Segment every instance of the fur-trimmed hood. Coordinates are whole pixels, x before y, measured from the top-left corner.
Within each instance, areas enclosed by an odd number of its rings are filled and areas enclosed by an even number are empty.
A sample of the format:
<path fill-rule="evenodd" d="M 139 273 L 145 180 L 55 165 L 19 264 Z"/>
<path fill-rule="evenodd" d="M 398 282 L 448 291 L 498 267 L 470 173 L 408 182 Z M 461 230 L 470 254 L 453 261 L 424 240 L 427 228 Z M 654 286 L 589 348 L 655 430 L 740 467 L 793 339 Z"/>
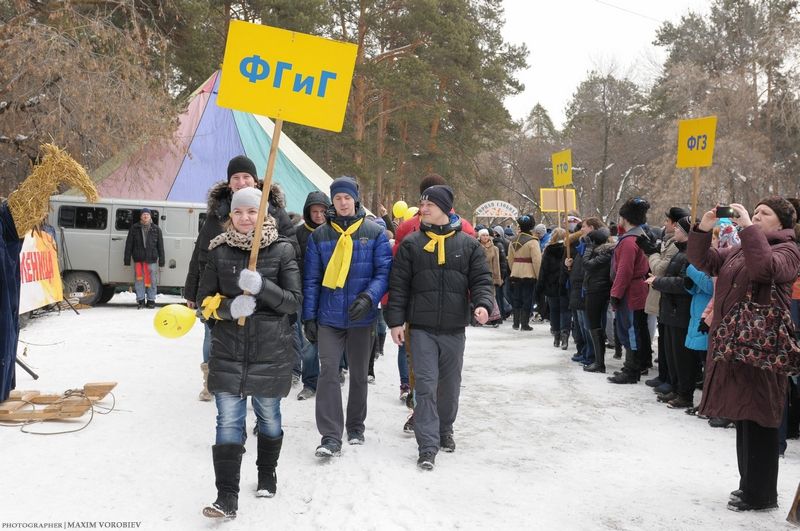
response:
<path fill-rule="evenodd" d="M 229 187 L 227 181 L 220 181 L 212 186 L 208 191 L 207 213 L 216 215 L 222 221 L 226 220 L 230 213 L 230 206 L 233 193 Z M 277 183 L 271 183 L 269 202 L 274 208 L 285 208 L 286 202 L 285 194 L 281 188 Z M 263 183 L 258 181 L 257 188 L 262 190 Z"/>

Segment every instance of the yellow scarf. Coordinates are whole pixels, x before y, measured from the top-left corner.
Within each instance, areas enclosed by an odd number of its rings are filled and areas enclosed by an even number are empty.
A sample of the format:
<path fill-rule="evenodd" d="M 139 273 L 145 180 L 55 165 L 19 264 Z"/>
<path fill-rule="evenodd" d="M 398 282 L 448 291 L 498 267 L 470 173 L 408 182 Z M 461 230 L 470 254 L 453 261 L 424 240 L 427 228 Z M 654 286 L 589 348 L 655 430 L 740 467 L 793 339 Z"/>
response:
<path fill-rule="evenodd" d="M 322 285 L 327 288 L 334 289 L 344 287 L 345 282 L 348 275 L 351 263 L 353 250 L 353 243 L 351 235 L 356 232 L 363 222 L 364 217 L 350 226 L 347 230 L 343 230 L 340 226 L 333 222 L 330 223 L 333 228 L 341 234 L 339 238 L 324 275 Z"/>
<path fill-rule="evenodd" d="M 217 313 L 217 311 L 224 297 L 219 292 L 213 296 L 209 296 L 205 297 L 201 305 L 202 309 L 203 307 L 202 314 L 204 319 L 208 320 L 212 317 L 217 320 L 222 320 Z"/>
<path fill-rule="evenodd" d="M 310 226 L 308 223 L 304 223 L 305 228 L 310 232 L 314 232 L 315 230 L 315 228 Z"/>
<path fill-rule="evenodd" d="M 426 231 L 426 235 L 432 239 L 424 246 L 424 250 L 432 253 L 438 248 L 438 265 L 442 265 L 446 262 L 445 255 L 445 240 L 455 234 L 455 230 L 443 235 L 437 234 L 431 231 Z"/>

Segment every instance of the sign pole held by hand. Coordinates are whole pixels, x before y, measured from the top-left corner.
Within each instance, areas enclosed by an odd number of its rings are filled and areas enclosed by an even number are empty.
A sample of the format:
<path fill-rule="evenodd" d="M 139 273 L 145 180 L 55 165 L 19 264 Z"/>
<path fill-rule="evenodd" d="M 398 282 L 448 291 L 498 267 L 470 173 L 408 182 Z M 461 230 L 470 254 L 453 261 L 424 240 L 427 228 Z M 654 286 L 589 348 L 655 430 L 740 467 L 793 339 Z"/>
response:
<path fill-rule="evenodd" d="M 262 233 L 263 224 L 267 214 L 270 191 L 275 162 L 277 155 L 283 120 L 276 119 L 270 148 L 265 176 L 263 182 L 261 200 L 254 233 L 253 242 L 250 253 L 248 269 L 255 272 L 259 252 Z M 238 320 L 239 326 L 244 326 L 246 318 L 241 316 Z M 245 291 L 244 294 L 250 294 Z"/>
<path fill-rule="evenodd" d="M 708 167 L 712 165 L 717 119 L 716 115 L 707 117 L 679 121 L 677 158 L 676 167 L 681 168 L 693 168 L 692 205 L 691 215 L 693 224 L 696 219 L 697 207 L 700 185 L 700 167 Z"/>

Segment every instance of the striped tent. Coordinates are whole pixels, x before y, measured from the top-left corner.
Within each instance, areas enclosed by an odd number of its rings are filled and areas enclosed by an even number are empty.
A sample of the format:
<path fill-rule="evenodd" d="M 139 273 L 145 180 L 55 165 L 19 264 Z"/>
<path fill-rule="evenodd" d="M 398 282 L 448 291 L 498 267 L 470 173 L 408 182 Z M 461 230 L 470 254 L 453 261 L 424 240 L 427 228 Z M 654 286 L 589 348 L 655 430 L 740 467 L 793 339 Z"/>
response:
<path fill-rule="evenodd" d="M 218 70 L 190 97 L 187 109 L 179 117 L 179 124 L 171 141 L 159 141 L 129 148 L 108 161 L 93 173 L 99 194 L 104 197 L 197 202 L 205 202 L 208 189 L 215 183 L 226 178 L 227 163 L 233 156 L 244 154 L 255 162 L 260 178 L 264 176 L 274 125 L 268 118 L 220 107 L 216 104 L 220 75 Z M 308 192 L 319 190 L 328 193 L 331 178 L 286 135 L 281 133 L 278 153 L 272 180 L 281 185 L 286 195 L 288 211 L 301 212 Z"/>

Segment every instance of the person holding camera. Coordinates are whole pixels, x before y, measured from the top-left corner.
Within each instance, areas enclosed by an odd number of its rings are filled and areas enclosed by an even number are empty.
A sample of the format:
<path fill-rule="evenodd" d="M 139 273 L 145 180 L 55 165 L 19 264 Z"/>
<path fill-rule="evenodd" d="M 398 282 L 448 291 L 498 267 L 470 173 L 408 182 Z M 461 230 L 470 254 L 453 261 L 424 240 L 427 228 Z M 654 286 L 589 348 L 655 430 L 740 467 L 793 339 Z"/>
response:
<path fill-rule="evenodd" d="M 727 212 L 723 209 L 708 210 L 689 235 L 687 253 L 690 263 L 700 270 L 717 278 L 712 321 L 708 336 L 712 338 L 723 318 L 740 302 L 751 298 L 755 303 L 776 305 L 784 310 L 789 308 L 791 287 L 800 269 L 800 251 L 795 240 L 794 226 L 798 215 L 791 203 L 778 195 L 761 200 L 756 206 L 752 219 L 744 205 L 733 203 Z M 712 341 L 709 348 L 703 395 L 699 408 L 701 414 L 711 417 L 723 417 L 735 421 L 737 457 L 740 479 L 739 487 L 731 493 L 728 508 L 735 511 L 765 510 L 777 507 L 777 484 L 779 449 L 779 430 L 786 401 L 788 380 L 786 376 L 746 364 L 712 360 L 715 353 Z M 740 247 L 715 250 L 711 245 L 712 231 L 719 217 L 738 217 Z"/>

